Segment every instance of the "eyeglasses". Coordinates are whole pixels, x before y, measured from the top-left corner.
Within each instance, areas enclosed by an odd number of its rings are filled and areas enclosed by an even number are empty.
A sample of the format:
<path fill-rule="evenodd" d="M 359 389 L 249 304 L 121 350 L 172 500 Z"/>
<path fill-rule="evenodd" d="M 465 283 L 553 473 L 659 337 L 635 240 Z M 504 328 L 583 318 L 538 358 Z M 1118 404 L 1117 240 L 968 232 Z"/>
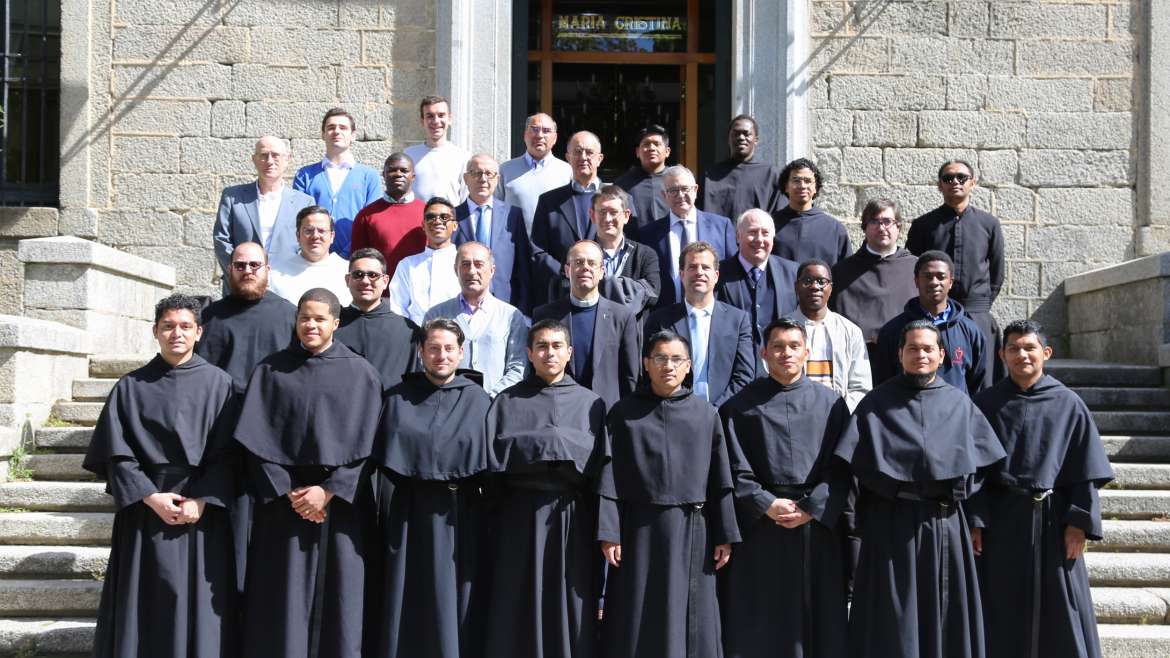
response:
<path fill-rule="evenodd" d="M 696 185 L 681 185 L 679 186 L 674 186 L 665 188 L 665 192 L 669 195 L 676 196 L 692 193 L 697 187 Z"/>
<path fill-rule="evenodd" d="M 889 218 L 874 218 L 866 221 L 865 226 L 877 226 L 883 228 L 889 228 L 894 226 L 897 224 L 897 220 Z"/>
<path fill-rule="evenodd" d="M 259 270 L 266 264 L 259 261 L 233 261 L 232 264 L 233 269 L 238 272 L 244 272 L 252 270 Z"/>
<path fill-rule="evenodd" d="M 372 281 L 375 281 L 384 275 L 384 273 L 371 271 L 354 270 L 348 273 L 353 280 L 361 281 L 368 278 Z"/>
<path fill-rule="evenodd" d="M 478 170 L 466 172 L 466 175 L 473 178 L 479 178 L 487 180 L 493 180 L 499 176 L 497 172 L 485 170 Z"/>
<path fill-rule="evenodd" d="M 597 259 L 579 258 L 574 258 L 569 261 L 571 266 L 580 267 L 595 268 L 600 267 L 601 263 Z"/>
<path fill-rule="evenodd" d="M 301 229 L 300 233 L 306 237 L 312 237 L 318 235 L 326 235 L 333 232 L 332 229 L 324 228 L 306 227 Z"/>
<path fill-rule="evenodd" d="M 972 179 L 972 177 L 966 174 L 951 173 L 940 176 L 939 180 L 944 183 L 959 183 L 960 185 L 964 184 Z"/>
<path fill-rule="evenodd" d="M 601 155 L 602 152 L 588 149 L 575 148 L 570 153 L 575 156 L 579 157 L 590 158 Z"/>
<path fill-rule="evenodd" d="M 528 132 L 538 135 L 544 134 L 545 135 L 552 134 L 556 132 L 555 128 L 532 125 L 527 127 Z"/>
<path fill-rule="evenodd" d="M 799 177 L 790 177 L 789 180 L 790 183 L 798 185 L 814 185 L 816 182 L 815 178 Z"/>
<path fill-rule="evenodd" d="M 454 216 L 449 213 L 426 213 L 424 216 L 424 221 L 430 223 L 444 223 L 454 221 Z"/>
<path fill-rule="evenodd" d="M 806 276 L 800 278 L 799 282 L 802 286 L 820 289 L 830 286 L 832 284 L 832 280 L 824 277 L 812 277 Z"/>
<path fill-rule="evenodd" d="M 654 365 L 658 367 L 663 367 L 669 364 L 676 368 L 688 362 L 689 358 L 678 356 L 671 356 L 656 354 L 651 357 L 651 360 Z"/>

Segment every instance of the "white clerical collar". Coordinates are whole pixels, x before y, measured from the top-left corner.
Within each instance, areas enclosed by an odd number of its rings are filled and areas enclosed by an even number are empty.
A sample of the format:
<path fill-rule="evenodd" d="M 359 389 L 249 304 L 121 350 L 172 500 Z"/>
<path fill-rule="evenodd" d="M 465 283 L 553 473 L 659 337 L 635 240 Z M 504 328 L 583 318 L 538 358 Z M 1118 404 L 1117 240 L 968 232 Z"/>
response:
<path fill-rule="evenodd" d="M 598 293 L 590 300 L 581 300 L 570 294 L 569 296 L 569 300 L 572 305 L 579 308 L 590 308 L 596 306 L 599 302 L 601 297 Z"/>
<path fill-rule="evenodd" d="M 885 258 L 890 256 L 897 252 L 897 247 L 895 244 L 889 253 L 885 254 L 876 251 L 869 246 L 867 242 L 864 245 L 867 251 L 872 254 L 880 258 Z"/>

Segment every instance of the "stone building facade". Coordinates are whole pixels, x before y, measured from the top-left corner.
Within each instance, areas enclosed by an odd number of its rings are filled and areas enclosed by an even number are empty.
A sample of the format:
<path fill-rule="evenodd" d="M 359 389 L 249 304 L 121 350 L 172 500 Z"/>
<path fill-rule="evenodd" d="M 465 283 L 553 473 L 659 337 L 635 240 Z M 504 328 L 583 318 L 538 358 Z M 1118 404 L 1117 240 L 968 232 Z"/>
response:
<path fill-rule="evenodd" d="M 799 156 L 815 157 L 830 181 L 820 203 L 858 234 L 857 219 L 866 201 L 879 195 L 898 199 L 908 219 L 941 203 L 932 181 L 941 160 L 961 157 L 977 166 L 980 182 L 975 203 L 1002 218 L 1007 242 L 1008 278 L 994 312 L 1002 319 L 1032 315 L 1062 331 L 1067 321 L 1061 282 L 1075 273 L 1166 249 L 1170 243 L 1165 194 L 1149 184 L 1170 159 L 1170 126 L 1158 102 L 1168 102 L 1170 7 L 1145 0 L 917 0 L 731 0 L 731 102 L 712 129 L 741 110 L 761 118 L 762 155 L 777 162 Z M 293 170 L 320 157 L 319 119 L 326 108 L 342 105 L 357 116 L 360 160 L 376 165 L 390 152 L 422 139 L 416 100 L 428 93 L 452 97 L 455 141 L 472 149 L 510 158 L 512 119 L 525 110 L 511 105 L 514 0 L 63 0 L 60 210 L 5 211 L 0 237 L 8 239 L 58 234 L 85 237 L 176 267 L 179 289 L 213 295 L 218 287 L 210 235 L 220 189 L 252 178 L 249 157 L 255 138 L 271 133 L 291 140 Z M 0 273 L 15 286 L 16 261 L 0 252 Z M 11 312 L 21 293 L 11 288 L 0 297 L 0 311 Z M 562 126 L 562 148 L 572 126 Z"/>

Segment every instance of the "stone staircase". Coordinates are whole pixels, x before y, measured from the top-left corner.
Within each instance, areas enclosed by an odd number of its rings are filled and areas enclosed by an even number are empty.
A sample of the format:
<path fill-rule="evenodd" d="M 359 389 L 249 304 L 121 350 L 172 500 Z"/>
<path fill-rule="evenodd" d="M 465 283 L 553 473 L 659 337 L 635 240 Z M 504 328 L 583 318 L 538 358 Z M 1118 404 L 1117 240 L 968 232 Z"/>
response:
<path fill-rule="evenodd" d="M 113 519 L 112 501 L 80 465 L 104 399 L 117 377 L 145 362 L 143 357 L 90 357 L 89 378 L 74 381 L 72 399 L 54 406 L 54 426 L 41 428 L 35 433 L 36 449 L 26 460 L 31 480 L 0 483 L 0 656 L 83 656 L 89 654 Z M 1054 360 L 1049 371 L 1077 391 L 1092 408 L 1116 473 L 1116 482 L 1101 494 L 1106 539 L 1093 544 L 1086 555 L 1104 652 L 1108 658 L 1164 658 L 1170 655 L 1170 392 L 1158 368 Z"/>

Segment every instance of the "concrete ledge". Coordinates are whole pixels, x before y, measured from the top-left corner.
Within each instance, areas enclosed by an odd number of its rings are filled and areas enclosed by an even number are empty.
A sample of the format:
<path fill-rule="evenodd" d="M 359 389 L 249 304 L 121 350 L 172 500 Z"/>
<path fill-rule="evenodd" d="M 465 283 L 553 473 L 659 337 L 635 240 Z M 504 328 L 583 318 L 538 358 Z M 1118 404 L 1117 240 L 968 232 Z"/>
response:
<path fill-rule="evenodd" d="M 46 656 L 69 655 L 74 656 L 91 654 L 95 624 L 95 619 L 28 619 L 0 619 L 0 653 L 6 654 Z"/>
<path fill-rule="evenodd" d="M 10 315 L 0 315 L 0 349 L 16 349 L 60 353 L 84 356 L 90 352 L 90 340 L 85 331 L 53 321 Z"/>
<path fill-rule="evenodd" d="M 71 236 L 54 237 L 20 240 L 18 247 L 18 256 L 24 263 L 72 263 L 92 266 L 133 277 L 172 289 L 176 284 L 176 276 L 174 268 L 126 253 L 98 243 Z"/>
<path fill-rule="evenodd" d="M 1170 277 L 1170 251 L 1132 260 L 1071 276 L 1064 281 L 1066 296 L 1080 294 L 1154 278 Z"/>

